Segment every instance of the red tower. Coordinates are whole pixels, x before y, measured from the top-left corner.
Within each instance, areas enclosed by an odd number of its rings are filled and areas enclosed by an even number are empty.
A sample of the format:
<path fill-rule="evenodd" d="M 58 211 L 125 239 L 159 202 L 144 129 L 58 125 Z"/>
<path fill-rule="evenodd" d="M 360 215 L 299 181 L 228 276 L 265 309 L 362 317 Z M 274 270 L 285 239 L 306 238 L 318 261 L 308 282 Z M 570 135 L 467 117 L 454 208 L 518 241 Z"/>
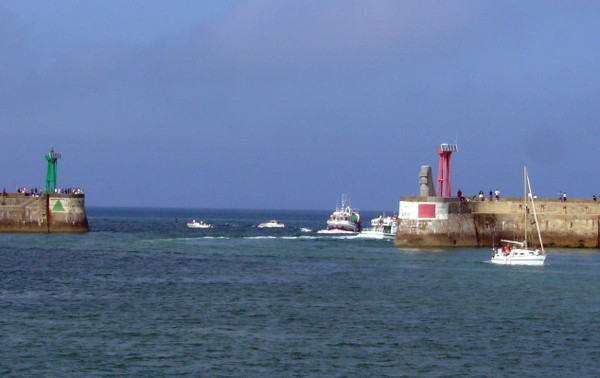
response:
<path fill-rule="evenodd" d="M 437 193 L 436 193 L 438 197 L 451 197 L 451 186 L 450 182 L 451 166 L 451 156 L 452 152 L 458 151 L 457 144 L 452 144 L 442 143 L 437 149 L 440 156 L 439 168 L 438 172 Z"/>

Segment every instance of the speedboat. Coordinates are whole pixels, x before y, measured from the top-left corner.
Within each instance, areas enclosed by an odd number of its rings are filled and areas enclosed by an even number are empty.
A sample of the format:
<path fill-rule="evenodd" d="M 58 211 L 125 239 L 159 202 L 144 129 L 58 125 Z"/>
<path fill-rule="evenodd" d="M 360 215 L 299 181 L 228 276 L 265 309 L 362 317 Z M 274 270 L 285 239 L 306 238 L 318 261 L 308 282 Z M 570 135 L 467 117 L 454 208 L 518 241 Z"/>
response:
<path fill-rule="evenodd" d="M 327 221 L 327 230 L 336 230 L 350 232 L 355 232 L 357 233 L 361 231 L 361 224 L 360 215 L 357 210 L 353 210 L 350 206 L 346 204 L 345 198 L 342 196 L 342 207 L 336 207 L 336 210 L 332 213 Z"/>
<path fill-rule="evenodd" d="M 214 227 L 210 224 L 208 224 L 201 220 L 200 221 L 196 221 L 195 219 L 191 221 L 189 221 L 187 222 L 187 226 L 190 228 L 211 228 Z"/>
<path fill-rule="evenodd" d="M 277 220 L 270 220 L 269 222 L 265 222 L 258 225 L 259 228 L 281 228 L 285 227 L 285 224 L 282 223 Z"/>
<path fill-rule="evenodd" d="M 371 219 L 371 227 L 363 230 L 357 237 L 375 239 L 394 239 L 396 235 L 398 227 L 398 216 L 386 216 L 382 215 L 377 218 Z"/>

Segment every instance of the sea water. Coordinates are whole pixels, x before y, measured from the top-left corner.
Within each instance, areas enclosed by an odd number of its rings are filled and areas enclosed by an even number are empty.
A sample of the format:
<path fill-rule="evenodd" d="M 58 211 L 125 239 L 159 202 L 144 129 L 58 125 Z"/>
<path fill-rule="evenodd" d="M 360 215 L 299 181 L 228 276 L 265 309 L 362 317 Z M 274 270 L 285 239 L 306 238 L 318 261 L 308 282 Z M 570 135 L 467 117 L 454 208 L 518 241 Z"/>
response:
<path fill-rule="evenodd" d="M 497 266 L 490 264 L 491 249 L 416 250 L 395 248 L 392 241 L 356 239 L 351 235 L 322 234 L 329 212 L 305 211 L 109 209 L 88 208 L 90 232 L 78 235 L 0 234 L 0 374 L 12 376 L 169 375 L 222 376 L 438 376 L 443 375 L 594 376 L 600 373 L 600 250 L 550 250 L 544 267 Z M 188 229 L 185 223 L 192 218 L 214 224 L 212 229 Z M 276 218 L 287 225 L 282 229 L 260 229 L 257 224 Z M 363 219 L 375 218 L 378 214 L 363 213 Z"/>

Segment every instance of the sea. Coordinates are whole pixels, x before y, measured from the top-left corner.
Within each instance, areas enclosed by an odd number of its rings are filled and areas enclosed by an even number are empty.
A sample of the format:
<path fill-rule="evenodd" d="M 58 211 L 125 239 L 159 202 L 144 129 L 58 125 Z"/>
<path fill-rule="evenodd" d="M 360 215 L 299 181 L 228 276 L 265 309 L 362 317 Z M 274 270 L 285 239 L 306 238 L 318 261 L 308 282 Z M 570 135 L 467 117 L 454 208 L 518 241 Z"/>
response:
<path fill-rule="evenodd" d="M 384 377 L 389 376 L 600 376 L 600 250 L 583 249 L 550 249 L 543 268 L 490 265 L 491 249 L 406 249 L 394 247 L 392 240 L 359 240 L 352 235 L 321 232 L 331 211 L 186 209 L 88 208 L 89 234 L 0 234 L 0 375 L 5 376 L 340 376 Z M 189 229 L 185 222 L 194 219 L 214 224 L 213 229 Z M 287 225 L 282 229 L 257 228 L 258 224 L 275 218 Z M 361 212 L 365 224 L 379 213 Z"/>

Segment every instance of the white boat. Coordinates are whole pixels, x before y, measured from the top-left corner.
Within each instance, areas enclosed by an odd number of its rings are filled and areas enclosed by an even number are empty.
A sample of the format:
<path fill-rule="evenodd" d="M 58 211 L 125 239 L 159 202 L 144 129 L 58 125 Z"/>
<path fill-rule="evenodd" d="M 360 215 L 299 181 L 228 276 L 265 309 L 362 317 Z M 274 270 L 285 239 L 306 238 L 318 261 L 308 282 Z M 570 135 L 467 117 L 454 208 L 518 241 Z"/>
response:
<path fill-rule="evenodd" d="M 210 224 L 208 224 L 201 220 L 200 221 L 196 221 L 195 219 L 191 221 L 189 221 L 187 222 L 187 226 L 190 228 L 211 228 L 214 227 Z"/>
<path fill-rule="evenodd" d="M 375 239 L 394 239 L 396 235 L 398 227 L 398 216 L 386 216 L 382 215 L 377 218 L 371 219 L 371 227 L 363 230 L 357 237 Z"/>
<path fill-rule="evenodd" d="M 332 213 L 327 221 L 327 230 L 338 230 L 342 231 L 355 232 L 357 233 L 361 231 L 361 224 L 360 215 L 358 211 L 353 209 L 348 205 L 346 203 L 344 196 L 342 196 L 342 207 L 336 207 L 336 210 Z"/>
<path fill-rule="evenodd" d="M 281 228 L 285 227 L 285 224 L 280 222 L 276 220 L 271 220 L 268 222 L 262 223 L 257 226 L 260 228 Z"/>
<path fill-rule="evenodd" d="M 508 245 L 495 249 L 490 263 L 506 265 L 535 265 L 539 266 L 544 265 L 546 256 L 544 249 L 535 207 L 534 198 L 531 194 L 532 192 L 527 170 L 525 165 L 524 170 L 525 193 L 524 196 L 524 241 L 520 242 L 507 240 L 500 240 Z M 528 209 L 528 198 L 531 203 L 540 246 L 540 249 L 532 249 L 528 247 L 527 238 L 527 229 L 528 223 L 527 219 Z"/>
<path fill-rule="evenodd" d="M 508 245 L 501 248 L 497 248 L 494 252 L 491 262 L 495 264 L 510 265 L 544 265 L 546 255 L 542 250 L 538 249 L 533 250 L 526 247 L 525 242 L 521 242 L 506 240 L 501 240 L 504 242 L 508 244 Z"/>

